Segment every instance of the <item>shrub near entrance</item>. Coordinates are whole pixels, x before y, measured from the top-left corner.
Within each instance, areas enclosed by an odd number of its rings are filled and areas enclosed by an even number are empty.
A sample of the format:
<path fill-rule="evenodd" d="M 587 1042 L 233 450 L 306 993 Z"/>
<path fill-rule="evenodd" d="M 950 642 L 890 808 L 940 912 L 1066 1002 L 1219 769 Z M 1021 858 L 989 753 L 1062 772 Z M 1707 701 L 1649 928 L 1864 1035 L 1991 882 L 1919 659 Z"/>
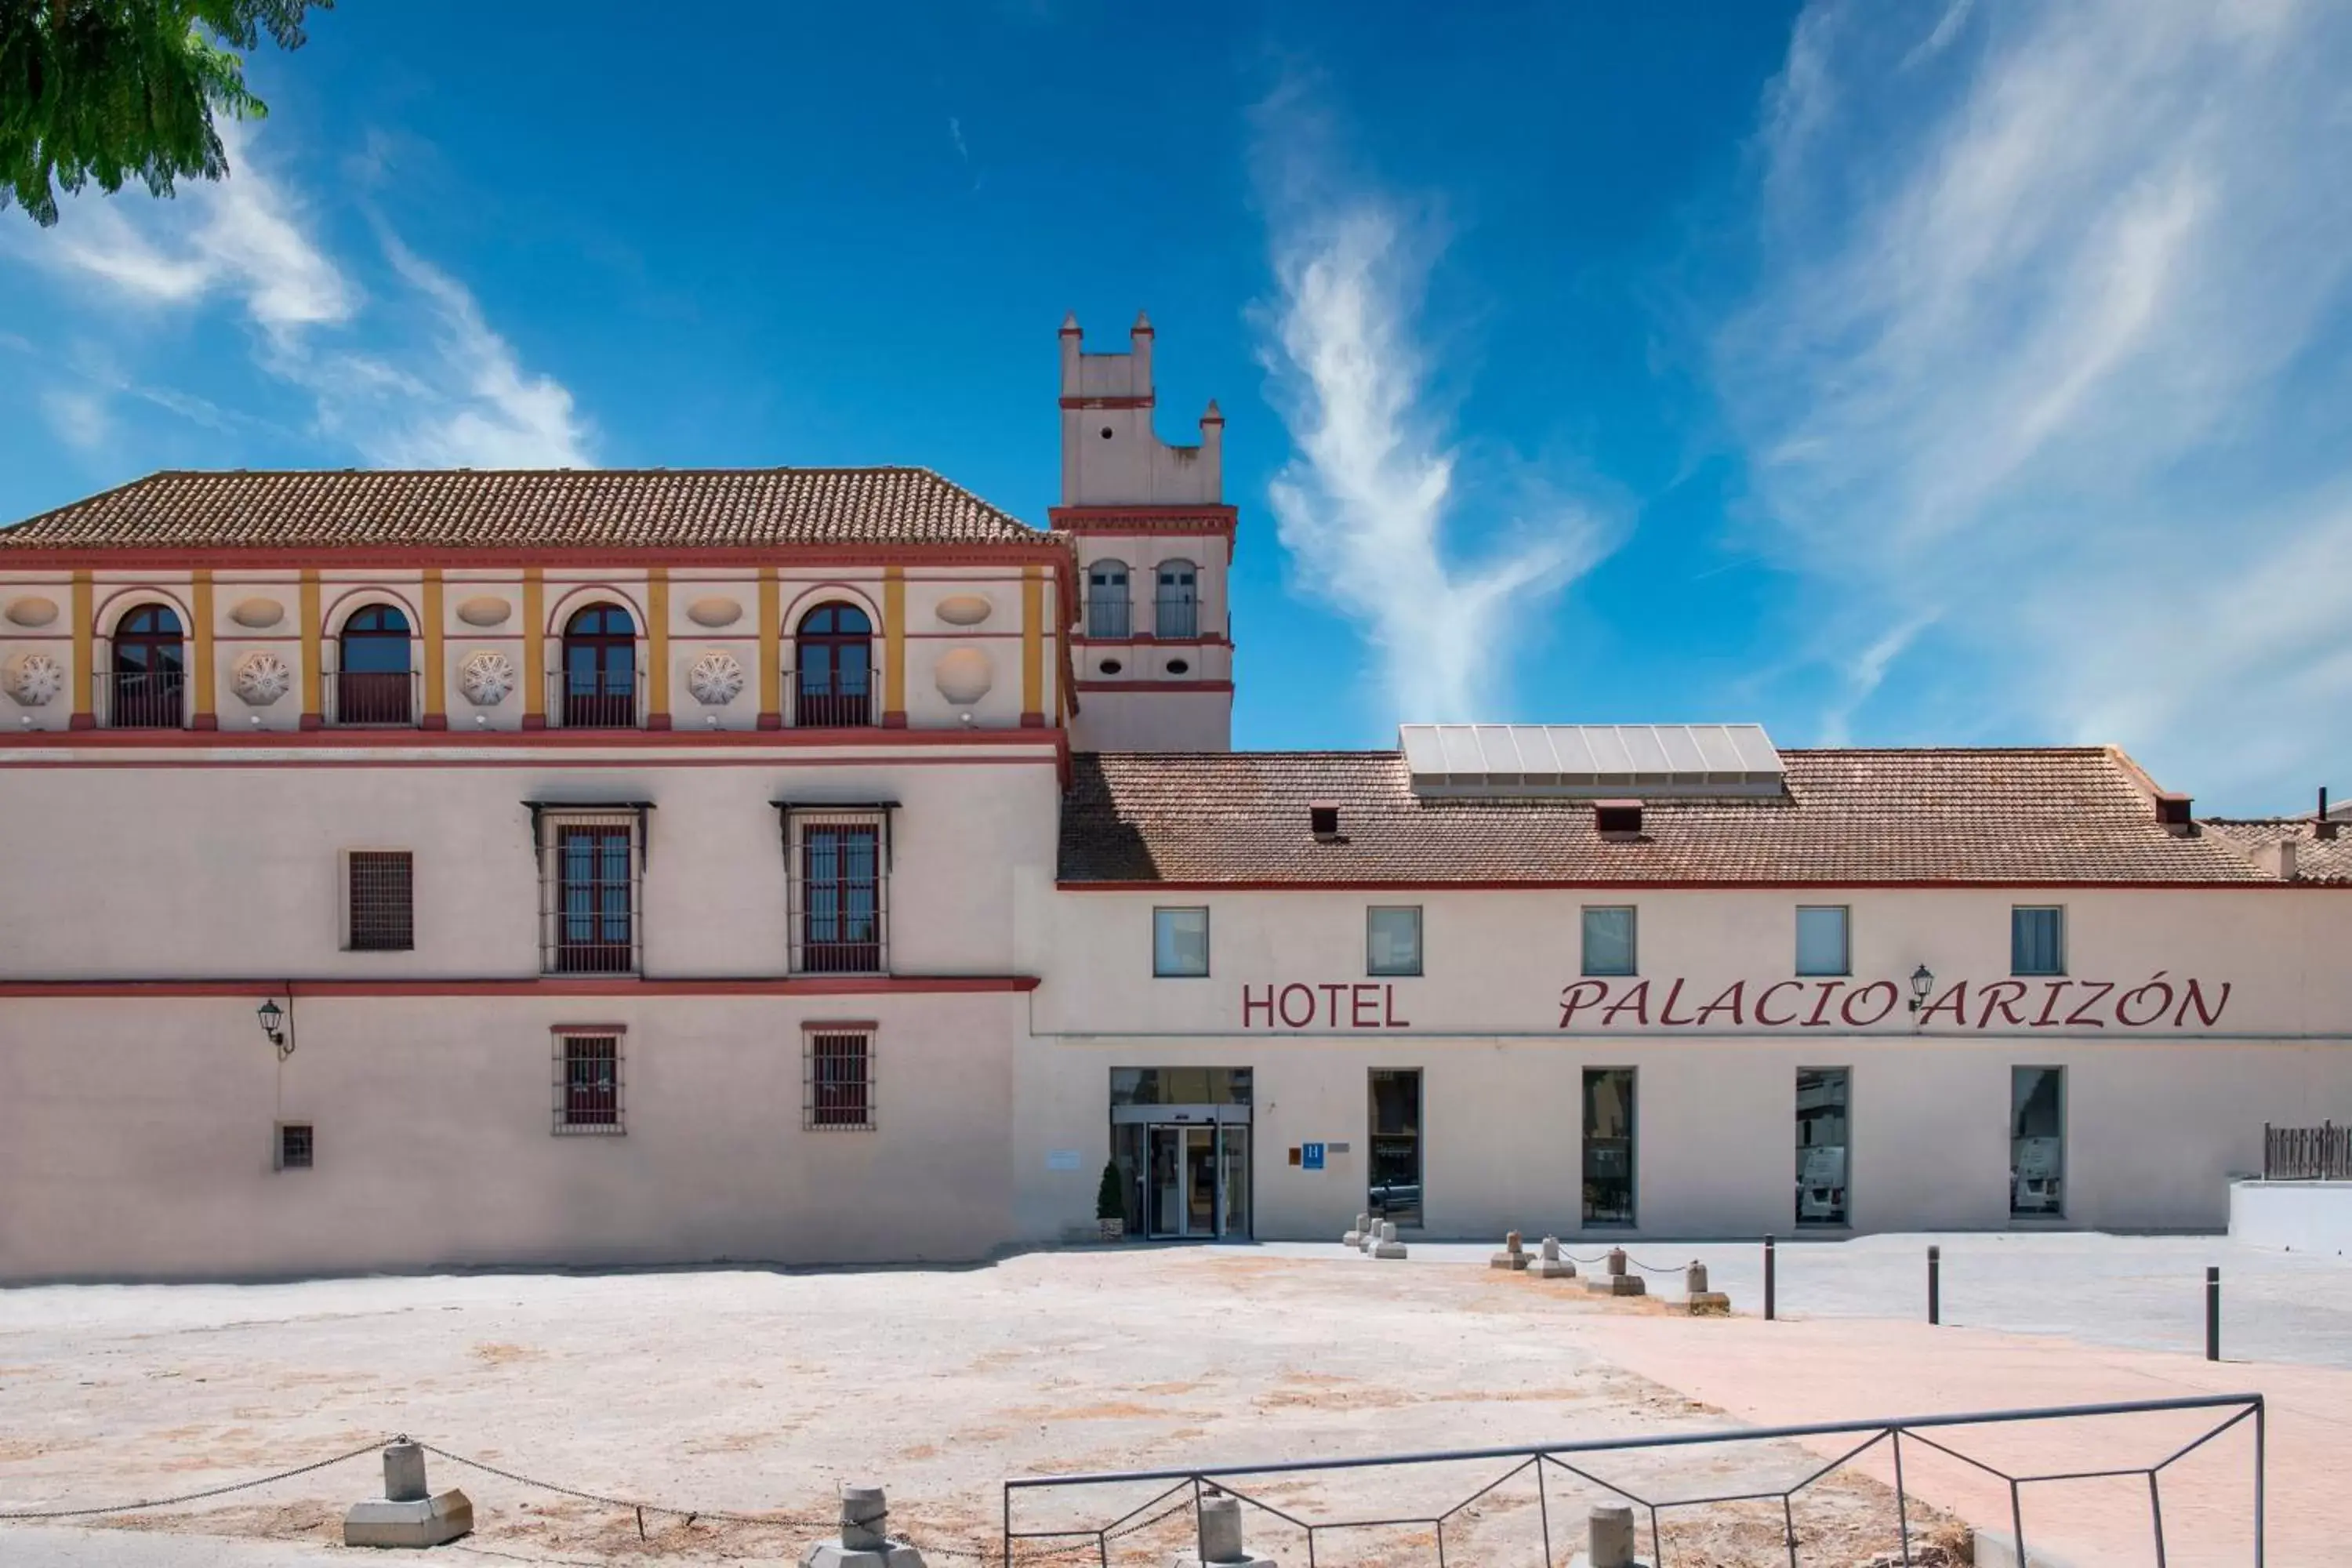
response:
<path fill-rule="evenodd" d="M 1098 1187 L 1097 1209 L 1100 1237 L 1107 1242 L 1123 1240 L 1125 1217 L 1123 1184 L 1116 1161 L 1106 1163 Z"/>

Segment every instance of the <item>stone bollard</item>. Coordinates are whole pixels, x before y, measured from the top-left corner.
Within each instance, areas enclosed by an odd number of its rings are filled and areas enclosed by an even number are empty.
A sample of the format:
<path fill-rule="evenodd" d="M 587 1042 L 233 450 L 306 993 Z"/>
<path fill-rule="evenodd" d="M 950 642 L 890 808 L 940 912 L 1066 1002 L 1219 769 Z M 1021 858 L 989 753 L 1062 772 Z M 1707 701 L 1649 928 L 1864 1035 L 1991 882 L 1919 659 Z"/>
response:
<path fill-rule="evenodd" d="M 1531 1273 L 1538 1279 L 1574 1279 L 1577 1271 L 1575 1262 L 1562 1256 L 1557 1237 L 1548 1236 L 1541 1240 L 1538 1258 L 1531 1267 Z"/>
<path fill-rule="evenodd" d="M 1519 1272 L 1528 1267 L 1529 1258 L 1523 1249 L 1523 1238 L 1519 1231 L 1514 1230 L 1506 1234 L 1504 1250 L 1491 1256 L 1489 1268 Z"/>
<path fill-rule="evenodd" d="M 1674 1303 L 1677 1309 L 1694 1315 L 1727 1315 L 1730 1310 L 1727 1294 L 1711 1291 L 1706 1268 L 1703 1263 L 1695 1260 L 1686 1267 L 1684 1293 Z"/>
<path fill-rule="evenodd" d="M 1589 1512 L 1587 1550 L 1573 1561 L 1581 1568 L 1642 1568 L 1635 1556 L 1633 1510 L 1629 1506 L 1594 1506 Z"/>
<path fill-rule="evenodd" d="M 924 1568 L 924 1560 L 917 1548 L 887 1536 L 887 1500 L 884 1488 L 868 1485 L 844 1485 L 841 1490 L 839 1537 L 814 1543 L 801 1557 L 802 1568 Z"/>
<path fill-rule="evenodd" d="M 1383 1220 L 1379 1226 L 1379 1243 L 1372 1250 L 1372 1256 L 1379 1259 L 1404 1259 L 1407 1256 L 1407 1247 L 1397 1239 L 1397 1228 L 1394 1223 Z"/>
<path fill-rule="evenodd" d="M 1203 1496 L 1198 1509 L 1198 1536 L 1195 1550 L 1177 1552 L 1172 1560 L 1173 1568 L 1278 1568 L 1274 1560 L 1258 1557 L 1248 1551 L 1244 1542 L 1241 1502 L 1235 1498 L 1212 1493 Z"/>
<path fill-rule="evenodd" d="M 1363 1235 L 1370 1224 L 1369 1215 L 1359 1214 L 1352 1227 L 1344 1234 L 1341 1239 L 1342 1246 L 1353 1248 L 1360 1247 Z"/>
<path fill-rule="evenodd" d="M 474 1524 L 471 1502 L 461 1490 L 454 1489 L 434 1497 L 427 1488 L 424 1453 L 419 1446 L 404 1438 L 388 1445 L 383 1451 L 384 1498 L 356 1503 L 346 1513 L 343 1533 L 345 1545 L 394 1548 L 428 1548 L 454 1541 L 470 1532 Z"/>
<path fill-rule="evenodd" d="M 1622 1247 L 1612 1247 L 1607 1257 L 1605 1273 L 1585 1276 L 1585 1287 L 1590 1292 L 1618 1296 L 1642 1295 L 1645 1293 L 1645 1283 L 1642 1277 L 1627 1271 L 1627 1256 Z"/>

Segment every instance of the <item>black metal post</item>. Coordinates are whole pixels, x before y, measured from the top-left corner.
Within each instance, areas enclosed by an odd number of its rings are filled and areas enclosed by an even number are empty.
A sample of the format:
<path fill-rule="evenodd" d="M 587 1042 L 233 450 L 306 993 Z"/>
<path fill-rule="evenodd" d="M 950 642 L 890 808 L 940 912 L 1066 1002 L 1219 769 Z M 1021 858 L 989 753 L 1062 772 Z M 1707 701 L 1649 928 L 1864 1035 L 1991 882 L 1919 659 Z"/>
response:
<path fill-rule="evenodd" d="M 1927 1321 L 1932 1326 L 1940 1324 L 1940 1246 L 1930 1245 L 1927 1249 Z"/>
<path fill-rule="evenodd" d="M 2209 1266 L 2206 1270 L 2206 1360 L 2217 1362 L 2221 1359 L 2221 1282 L 2219 1266 Z"/>
<path fill-rule="evenodd" d="M 1774 1321 L 1776 1314 L 1776 1248 L 1774 1237 L 1768 1233 L 1763 1239 L 1763 1315 L 1767 1321 Z"/>

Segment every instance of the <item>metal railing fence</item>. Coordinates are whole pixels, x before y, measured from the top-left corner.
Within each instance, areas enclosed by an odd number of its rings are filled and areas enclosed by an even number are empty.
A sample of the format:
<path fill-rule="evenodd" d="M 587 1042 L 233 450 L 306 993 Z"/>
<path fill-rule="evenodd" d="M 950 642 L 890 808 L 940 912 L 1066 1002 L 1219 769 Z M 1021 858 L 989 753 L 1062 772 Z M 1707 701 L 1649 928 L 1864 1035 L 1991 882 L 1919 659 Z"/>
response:
<path fill-rule="evenodd" d="M 2005 1485 L 2016 1560 L 2029 1562 L 2022 1490 L 2029 1486 L 2136 1478 L 2146 1479 L 2155 1563 L 2168 1563 L 2161 1482 L 2165 1470 L 2243 1423 L 2252 1423 L 2251 1557 L 2254 1568 L 2264 1563 L 2264 1396 L 2246 1394 L 1620 1437 L 1548 1445 L 1184 1468 L 1020 1478 L 1005 1481 L 1003 1491 L 1003 1563 L 1014 1568 L 1025 1545 L 1033 1563 L 1086 1554 L 1108 1568 L 1112 1544 L 1169 1512 L 1222 1494 L 1304 1538 L 1307 1568 L 1335 1563 L 1327 1538 L 1338 1532 L 1410 1529 L 1429 1532 L 1436 1565 L 1448 1563 L 1448 1524 L 1455 1527 L 1454 1562 L 1499 1563 L 1491 1539 L 1465 1556 L 1460 1531 L 1466 1513 L 1517 1479 L 1533 1478 L 1538 1561 L 1558 1563 L 1573 1544 L 1558 1539 L 1567 1523 L 1553 1520 L 1552 1489 L 1567 1476 L 1631 1505 L 1646 1517 L 1650 1563 L 1665 1568 L 1669 1562 L 1661 1518 L 1667 1510 L 1718 1504 L 1779 1502 L 1790 1568 L 1801 1565 L 1794 1498 L 1885 1445 L 1892 1452 L 1896 1560 L 1910 1563 L 1917 1539 L 1904 1477 L 1906 1444 L 1952 1459 Z M 1958 1449 L 1954 1429 L 2180 1412 L 2210 1412 L 2211 1424 L 2150 1463 L 2017 1474 Z M 1858 1441 L 1788 1485 L 1666 1498 L 1597 1474 L 1601 1458 L 1719 1448 L 1722 1445 L 1853 1437 Z M 1446 1507 L 1426 1513 L 1390 1509 L 1366 1517 L 1309 1517 L 1290 1479 L 1307 1475 L 1490 1462 L 1506 1468 Z M 1144 1486 L 1160 1489 L 1108 1519 L 1082 1526 L 1016 1529 L 1015 1499 L 1049 1490 Z M 1244 1492 L 1234 1481 L 1270 1478 L 1276 1485 Z M 1402 1495 L 1399 1482 L 1383 1479 L 1383 1500 Z"/>
<path fill-rule="evenodd" d="M 380 671 L 331 670 L 323 683 L 324 723 L 333 727 L 414 727 L 421 711 L 421 680 L 416 671 Z"/>
<path fill-rule="evenodd" d="M 152 728 L 159 729 L 183 729 L 190 723 L 186 671 L 169 668 L 148 670 L 112 670 L 98 672 L 94 679 L 94 708 L 97 726 L 105 729 Z"/>
<path fill-rule="evenodd" d="M 2326 1122 L 2317 1127 L 2281 1127 L 2264 1124 L 2263 1179 L 2267 1181 L 2352 1181 L 2352 1127 Z"/>

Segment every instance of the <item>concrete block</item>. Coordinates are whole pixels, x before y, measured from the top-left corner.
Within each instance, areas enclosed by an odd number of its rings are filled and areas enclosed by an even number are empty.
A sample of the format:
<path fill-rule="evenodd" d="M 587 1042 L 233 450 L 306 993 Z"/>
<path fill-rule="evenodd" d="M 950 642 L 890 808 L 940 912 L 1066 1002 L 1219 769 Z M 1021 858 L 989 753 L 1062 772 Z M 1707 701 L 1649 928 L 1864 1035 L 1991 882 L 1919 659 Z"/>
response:
<path fill-rule="evenodd" d="M 1640 1296 L 1645 1294 L 1645 1283 L 1641 1276 L 1631 1274 L 1587 1274 L 1583 1278 L 1583 1286 L 1589 1292 L 1614 1296 Z"/>
<path fill-rule="evenodd" d="M 1490 1257 L 1490 1268 L 1516 1271 L 1526 1270 L 1531 1259 L 1523 1247 L 1521 1234 L 1516 1230 L 1507 1233 L 1504 1249 Z"/>
<path fill-rule="evenodd" d="M 2024 1563 L 2021 1563 L 2015 1541 L 2006 1533 L 1984 1529 L 1973 1531 L 1972 1560 L 1978 1568 L 2076 1568 L 2072 1561 L 2053 1556 L 2028 1542 Z"/>
<path fill-rule="evenodd" d="M 1727 1315 L 1730 1310 L 1727 1295 L 1710 1290 L 1707 1273 L 1704 1264 L 1694 1261 L 1686 1268 L 1684 1291 L 1669 1299 L 1669 1303 L 1675 1310 L 1692 1315 Z"/>
<path fill-rule="evenodd" d="M 1244 1542 L 1240 1500 L 1228 1496 L 1205 1497 L 1198 1510 L 1198 1541 L 1195 1550 L 1178 1552 L 1171 1559 L 1172 1568 L 1276 1568 L 1274 1560 L 1258 1557 L 1248 1550 Z"/>
<path fill-rule="evenodd" d="M 474 1526 L 471 1502 L 461 1490 L 454 1489 L 425 1499 L 370 1500 L 353 1505 L 347 1512 L 342 1531 L 345 1546 L 419 1549 L 442 1545 L 469 1533 Z"/>
<path fill-rule="evenodd" d="M 892 1543 L 881 1550 L 849 1549 L 837 1541 L 824 1541 L 810 1547 L 800 1559 L 802 1568 L 926 1568 L 925 1561 L 917 1548 L 903 1543 Z"/>
<path fill-rule="evenodd" d="M 386 1499 L 394 1501 L 416 1501 L 427 1500 L 430 1494 L 426 1478 L 425 1457 L 422 1447 L 412 1442 L 396 1442 L 386 1446 L 383 1453 Z"/>
<path fill-rule="evenodd" d="M 1369 1215 L 1360 1214 L 1356 1216 L 1354 1226 L 1342 1236 L 1341 1245 L 1350 1247 L 1360 1247 L 1364 1234 L 1370 1224 Z"/>
<path fill-rule="evenodd" d="M 841 1491 L 839 1538 L 818 1542 L 807 1549 L 801 1559 L 802 1568 L 926 1568 L 919 1551 L 905 1542 L 887 1537 L 887 1505 L 884 1488 L 867 1485 L 844 1485 Z"/>
<path fill-rule="evenodd" d="M 1379 1242 L 1371 1250 L 1371 1255 L 1378 1259 L 1402 1259 L 1407 1258 L 1407 1249 L 1397 1238 L 1397 1229 L 1393 1222 L 1382 1221 L 1378 1227 Z"/>
<path fill-rule="evenodd" d="M 1577 1270 L 1574 1261 L 1562 1256 L 1557 1237 L 1547 1236 L 1541 1240 L 1538 1256 L 1528 1270 L 1535 1278 L 1547 1279 L 1576 1278 Z"/>
<path fill-rule="evenodd" d="M 1633 1510 L 1628 1506 L 1594 1506 L 1589 1512 L 1587 1547 L 1570 1559 L 1570 1568 L 1651 1568 L 1636 1557 Z"/>

